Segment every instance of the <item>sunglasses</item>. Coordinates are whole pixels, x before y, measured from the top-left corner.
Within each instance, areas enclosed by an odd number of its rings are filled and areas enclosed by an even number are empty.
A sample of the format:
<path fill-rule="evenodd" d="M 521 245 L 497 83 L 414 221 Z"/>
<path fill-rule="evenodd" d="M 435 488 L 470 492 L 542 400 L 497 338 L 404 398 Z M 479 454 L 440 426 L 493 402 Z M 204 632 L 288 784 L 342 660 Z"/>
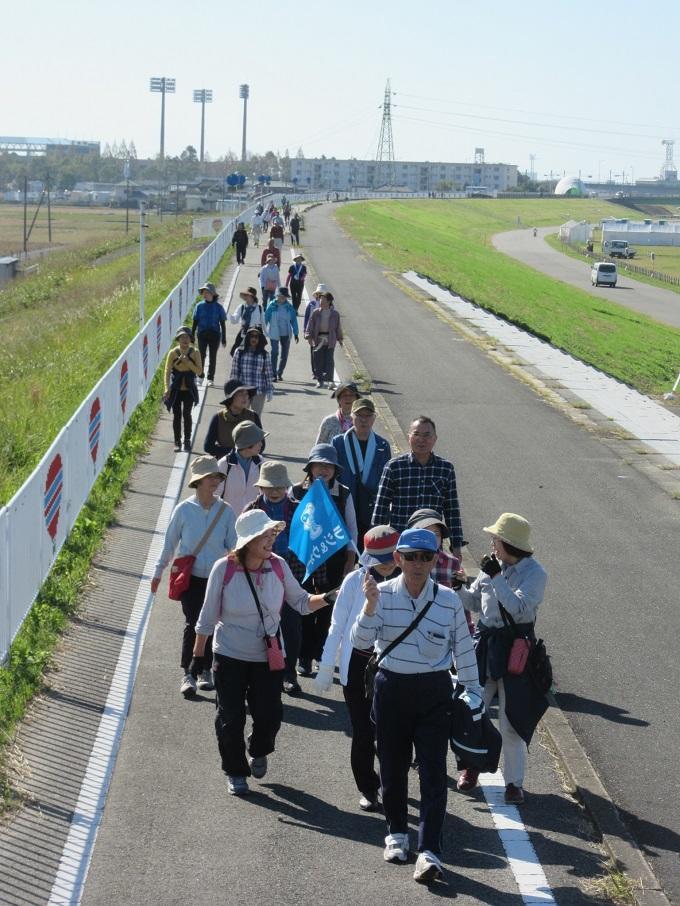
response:
<path fill-rule="evenodd" d="M 404 552 L 400 552 L 403 559 L 409 562 L 418 562 L 429 563 L 434 559 L 435 553 L 431 551 L 406 551 Z"/>

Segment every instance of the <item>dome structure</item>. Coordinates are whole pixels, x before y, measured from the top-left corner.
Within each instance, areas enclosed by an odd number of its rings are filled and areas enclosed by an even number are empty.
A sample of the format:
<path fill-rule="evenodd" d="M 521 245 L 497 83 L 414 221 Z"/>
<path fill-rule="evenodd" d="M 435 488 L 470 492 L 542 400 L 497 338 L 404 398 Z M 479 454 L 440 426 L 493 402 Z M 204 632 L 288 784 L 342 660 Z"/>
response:
<path fill-rule="evenodd" d="M 586 189 L 584 184 L 578 177 L 563 177 L 557 184 L 554 191 L 554 195 L 577 197 L 585 197 L 586 193 Z"/>

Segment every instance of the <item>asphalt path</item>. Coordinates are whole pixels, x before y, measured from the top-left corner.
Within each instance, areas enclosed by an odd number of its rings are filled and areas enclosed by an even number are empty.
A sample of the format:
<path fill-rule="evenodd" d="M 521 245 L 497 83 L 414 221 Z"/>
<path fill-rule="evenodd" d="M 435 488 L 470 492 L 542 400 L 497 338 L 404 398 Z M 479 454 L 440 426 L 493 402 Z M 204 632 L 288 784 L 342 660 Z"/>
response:
<path fill-rule="evenodd" d="M 678 656 L 680 561 L 678 554 L 679 505 L 590 434 L 570 421 L 439 319 L 433 312 L 397 287 L 389 274 L 339 229 L 333 218 L 333 205 L 309 211 L 307 250 L 320 278 L 333 290 L 347 331 L 372 378 L 404 430 L 416 414 L 427 413 L 438 423 L 438 451 L 456 463 L 466 539 L 475 558 L 485 553 L 489 541 L 480 529 L 505 509 L 525 514 L 533 524 L 536 555 L 551 574 L 547 597 L 539 612 L 538 633 L 546 638 L 554 661 L 560 700 L 579 739 L 671 899 L 680 900 L 680 783 L 675 765 L 680 745 L 680 723 L 677 718 L 680 663 Z M 583 267 L 554 253 L 565 266 Z"/>
<path fill-rule="evenodd" d="M 538 228 L 538 236 L 534 237 L 532 229 L 513 230 L 496 234 L 492 241 L 497 250 L 549 276 L 576 287 L 599 298 L 604 298 L 674 327 L 680 328 L 680 293 L 665 289 L 626 277 L 624 272 L 620 267 L 616 287 L 605 286 L 593 287 L 590 278 L 591 262 L 577 260 L 554 249 L 543 240 L 545 236 L 556 232 L 556 227 Z"/>

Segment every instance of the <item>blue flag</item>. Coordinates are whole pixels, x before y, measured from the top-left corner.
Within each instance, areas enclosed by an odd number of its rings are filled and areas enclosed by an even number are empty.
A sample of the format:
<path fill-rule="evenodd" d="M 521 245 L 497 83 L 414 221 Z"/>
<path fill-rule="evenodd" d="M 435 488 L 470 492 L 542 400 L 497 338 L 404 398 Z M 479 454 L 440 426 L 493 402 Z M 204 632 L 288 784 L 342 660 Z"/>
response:
<path fill-rule="evenodd" d="M 347 545 L 352 545 L 352 540 L 323 479 L 316 479 L 298 505 L 292 518 L 289 536 L 289 548 L 306 567 L 303 583 L 320 566 L 334 554 Z"/>

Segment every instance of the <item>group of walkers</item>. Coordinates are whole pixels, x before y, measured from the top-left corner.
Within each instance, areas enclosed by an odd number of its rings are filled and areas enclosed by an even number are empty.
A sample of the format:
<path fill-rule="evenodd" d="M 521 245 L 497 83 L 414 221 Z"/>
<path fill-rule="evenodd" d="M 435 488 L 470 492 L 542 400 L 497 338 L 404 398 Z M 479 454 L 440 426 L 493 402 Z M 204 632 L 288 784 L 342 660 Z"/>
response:
<path fill-rule="evenodd" d="M 189 697 L 203 690 L 216 689 L 215 729 L 221 763 L 231 795 L 248 794 L 248 778 L 264 778 L 283 718 L 282 694 L 303 695 L 302 679 L 314 678 L 313 689 L 323 695 L 331 689 L 336 668 L 353 728 L 349 764 L 365 811 L 384 810 L 387 826 L 384 860 L 402 864 L 411 857 L 408 827 L 408 776 L 414 766 L 420 781 L 420 818 L 414 879 L 427 883 L 442 877 L 442 830 L 447 807 L 447 762 L 455 682 L 464 706 L 478 714 L 497 697 L 504 752 L 505 801 L 515 805 L 523 803 L 527 748 L 541 713 L 528 685 L 508 671 L 515 639 L 535 640 L 534 625 L 548 576 L 533 555 L 529 522 L 517 514 L 505 513 L 485 528 L 492 545 L 475 578 L 461 570 L 463 533 L 454 464 L 436 453 L 437 433 L 433 419 L 421 414 L 408 430 L 409 451 L 393 457 L 388 440 L 375 432 L 376 402 L 350 381 L 333 384 L 333 350 L 342 337 L 340 319 L 326 286 L 319 284 L 304 313 L 302 333 L 310 344 L 312 369 L 317 388 L 330 383 L 335 409 L 322 422 L 299 475 L 291 475 L 281 459 L 268 458 L 275 442 L 263 428 L 263 405 L 283 376 L 291 340 L 299 340 L 298 307 L 289 301 L 288 284 L 307 275 L 298 270 L 263 309 L 250 286 L 231 319 L 241 327 L 220 411 L 212 417 L 204 442 L 205 454 L 192 461 L 188 486 L 195 492 L 174 509 L 151 588 L 156 593 L 164 570 L 191 572 L 180 598 L 184 619 L 180 659 L 182 696 Z M 302 500 L 316 481 L 324 482 L 350 539 L 310 575 L 290 547 L 291 527 Z M 187 425 L 185 404 L 203 371 L 201 327 L 209 322 L 199 309 L 216 301 L 214 286 L 206 284 L 195 320 L 199 349 L 194 349 L 190 331 L 181 328 L 166 367 L 167 404 L 173 409 L 176 445 Z M 456 785 L 463 794 L 477 787 L 479 772 L 464 762 Z M 245 738 L 246 707 L 252 719 L 252 732 Z M 220 322 L 222 345 L 226 343 L 223 318 Z"/>

